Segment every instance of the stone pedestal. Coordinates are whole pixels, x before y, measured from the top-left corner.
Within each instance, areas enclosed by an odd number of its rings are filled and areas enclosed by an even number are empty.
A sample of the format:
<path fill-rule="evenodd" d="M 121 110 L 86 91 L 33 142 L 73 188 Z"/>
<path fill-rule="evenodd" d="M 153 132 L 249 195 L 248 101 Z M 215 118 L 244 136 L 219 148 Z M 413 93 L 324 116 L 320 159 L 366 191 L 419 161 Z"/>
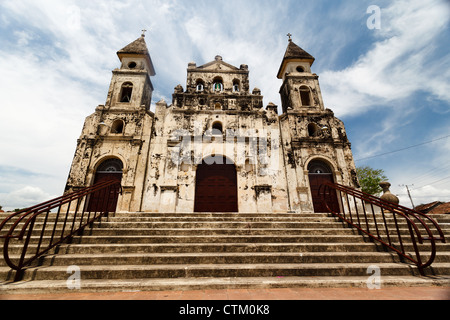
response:
<path fill-rule="evenodd" d="M 390 189 L 391 184 L 388 182 L 380 182 L 379 184 L 380 186 L 383 190 L 383 194 L 380 198 L 383 200 L 393 203 L 397 205 L 399 204 L 399 198 L 390 192 L 389 187 Z"/>

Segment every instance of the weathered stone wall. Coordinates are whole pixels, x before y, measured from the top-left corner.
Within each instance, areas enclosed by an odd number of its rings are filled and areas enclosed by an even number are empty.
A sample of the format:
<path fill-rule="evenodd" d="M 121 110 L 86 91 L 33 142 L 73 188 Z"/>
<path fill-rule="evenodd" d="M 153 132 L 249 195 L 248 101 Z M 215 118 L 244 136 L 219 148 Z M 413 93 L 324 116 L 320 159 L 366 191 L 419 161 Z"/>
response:
<path fill-rule="evenodd" d="M 129 112 L 128 110 L 116 110 L 112 112 L 106 112 L 104 106 L 99 106 L 94 114 L 87 117 L 80 137 L 77 142 L 77 146 L 66 187 L 66 192 L 81 187 L 93 185 L 96 170 L 101 163 L 109 158 L 119 158 L 123 164 L 123 175 L 122 179 L 123 193 L 119 200 L 118 209 L 126 211 L 139 211 L 143 183 L 146 172 L 146 165 L 148 156 L 153 120 L 153 116 L 150 112 L 144 111 Z M 122 133 L 111 133 L 111 128 L 115 120 L 122 120 L 124 125 Z"/>

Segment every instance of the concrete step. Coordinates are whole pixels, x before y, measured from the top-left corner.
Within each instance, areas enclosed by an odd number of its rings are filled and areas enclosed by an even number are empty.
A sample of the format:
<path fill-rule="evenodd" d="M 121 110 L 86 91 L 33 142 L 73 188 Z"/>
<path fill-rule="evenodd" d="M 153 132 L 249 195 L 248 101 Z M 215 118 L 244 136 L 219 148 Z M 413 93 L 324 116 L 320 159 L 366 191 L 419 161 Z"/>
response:
<path fill-rule="evenodd" d="M 40 264 L 45 265 L 59 266 L 66 265 L 114 265 L 118 264 L 123 265 L 127 265 L 131 264 L 140 265 L 179 264 L 185 265 L 200 264 L 257 264 L 268 263 L 275 264 L 298 263 L 376 263 L 399 262 L 398 256 L 390 253 L 366 252 L 307 252 L 303 253 L 293 252 L 254 252 L 250 255 L 247 253 L 235 253 L 223 252 L 219 255 L 213 252 L 205 253 L 194 252 L 193 253 L 111 253 L 91 254 L 87 255 L 84 253 L 79 254 L 47 255 L 40 259 Z"/>
<path fill-rule="evenodd" d="M 157 278 L 188 278 L 211 277 L 266 277 L 309 276 L 358 276 L 367 275 L 368 269 L 372 264 L 362 263 L 285 263 L 275 264 L 271 263 L 251 264 L 237 263 L 239 264 L 172 264 L 150 265 L 84 265 L 78 266 L 80 270 L 81 279 L 134 279 Z M 23 280 L 63 280 L 68 278 L 68 271 L 67 266 L 44 266 L 25 270 Z M 403 263 L 380 263 L 377 265 L 381 270 L 382 274 L 389 275 L 407 276 L 413 274 L 419 274 L 415 266 L 409 266 Z M 448 275 L 450 271 L 447 264 L 444 268 L 435 268 L 440 272 L 445 271 Z"/>
<path fill-rule="evenodd" d="M 268 235 L 181 235 L 119 235 L 91 235 L 75 236 L 71 243 L 81 243 L 90 244 L 103 243 L 108 244 L 121 243 L 125 245 L 140 243 L 221 243 L 225 242 L 230 243 L 310 243 L 333 242 L 363 242 L 364 240 L 358 235 L 281 235 L 274 234 Z M 29 243 L 37 243 L 41 237 L 38 236 L 32 236 Z M 50 242 L 50 236 L 43 236 L 44 243 Z"/>
<path fill-rule="evenodd" d="M 344 223 L 337 224 L 338 219 L 334 217 L 320 215 L 320 216 L 305 217 L 301 216 L 289 217 L 278 217 L 273 215 L 260 217 L 256 216 L 251 217 L 229 216 L 203 216 L 201 217 L 181 215 L 179 216 L 175 215 L 159 217 L 154 217 L 148 214 L 144 215 L 131 214 L 129 217 L 123 215 L 110 217 L 103 217 L 100 224 L 105 226 L 118 225 L 128 225 L 130 228 L 135 226 L 156 228 L 157 227 L 199 227 L 212 225 L 236 227 L 249 224 L 255 227 L 268 227 L 276 225 L 282 227 L 328 227 L 332 225 L 336 227 L 341 227 Z M 401 229 L 407 229 L 407 221 L 398 219 L 397 224 Z M 394 220 L 387 218 L 386 220 L 388 228 L 393 228 L 397 226 Z M 450 222 L 439 222 L 441 229 L 450 230 Z M 41 226 L 45 216 L 42 216 L 36 220 L 35 227 Z M 370 228 L 375 230 L 375 224 L 371 218 L 368 222 Z M 55 219 L 54 215 L 50 215 L 46 221 L 53 222 Z M 72 226 L 73 217 L 69 217 L 66 224 Z M 382 220 L 377 221 L 380 231 L 385 227 L 381 224 Z M 59 219 L 58 227 L 64 225 L 64 219 Z M 359 221 L 364 228 L 366 225 L 366 220 Z M 9 221 L 6 226 L 11 226 L 14 221 Z M 85 222 L 88 215 L 84 215 Z M 355 219 L 354 223 L 359 223 Z M 420 224 L 416 225 L 421 228 Z"/>
<path fill-rule="evenodd" d="M 171 217 L 180 218 L 194 218 L 199 219 L 215 217 L 216 218 L 256 218 L 260 219 L 269 218 L 310 218 L 331 217 L 335 217 L 329 213 L 158 213 L 136 212 L 119 212 L 117 213 L 111 213 L 109 217 L 122 218 L 144 218 L 148 217 L 155 218 L 173 218 Z M 436 215 L 429 215 L 429 217 L 441 223 L 450 223 L 450 214 L 440 214 Z M 0 220 L 3 220 L 12 214 L 9 212 L 7 213 L 0 213 Z M 388 213 L 385 214 L 386 219 L 392 219 L 392 215 Z M 55 217 L 57 213 L 52 211 L 49 216 L 51 217 Z M 373 218 L 372 214 L 368 212 L 366 217 Z M 377 219 L 381 218 L 382 214 L 376 214 Z M 73 213 L 69 213 L 69 217 L 73 217 Z M 359 217 L 363 217 L 362 212 Z M 345 217 L 350 217 L 347 213 Z M 352 216 L 356 219 L 356 214 Z M 60 213 L 61 216 L 64 213 Z M 85 213 L 86 216 L 89 213 Z"/>
<path fill-rule="evenodd" d="M 129 292 L 152 291 L 195 290 L 216 289 L 214 290 L 227 289 L 288 288 L 312 288 L 343 287 L 368 288 L 368 275 L 361 276 L 342 276 L 338 277 L 330 276 L 318 277 L 314 276 L 286 277 L 281 276 L 273 277 L 219 277 L 183 278 L 115 279 L 85 279 L 80 282 L 78 287 L 69 289 L 67 279 L 61 280 L 22 281 L 11 284 L 0 285 L 0 294 L 14 293 L 19 294 L 57 293 L 100 292 L 107 292 L 116 291 Z M 386 276 L 380 277 L 379 288 L 400 287 L 443 286 L 450 286 L 450 280 L 443 277 L 424 278 L 412 276 Z"/>
<path fill-rule="evenodd" d="M 149 243 L 145 244 L 141 243 L 129 244 L 125 246 L 122 244 L 106 244 L 102 243 L 94 244 L 63 244 L 56 251 L 61 254 L 82 253 L 88 254 L 107 253 L 171 253 L 210 252 L 220 253 L 225 252 L 245 252 L 249 253 L 256 252 L 337 252 L 341 251 L 348 252 L 373 252 L 376 248 L 375 244 L 362 242 L 358 243 L 287 243 L 272 243 L 267 243 L 167 243 Z M 11 254 L 19 254 L 22 246 L 16 245 L 11 245 Z M 36 249 L 36 245 L 29 245 L 29 251 L 33 253 Z"/>
<path fill-rule="evenodd" d="M 163 235 L 171 235 L 175 236 L 180 235 L 208 235 L 212 236 L 217 235 L 278 235 L 282 234 L 287 235 L 314 235 L 318 234 L 327 235 L 351 235 L 355 233 L 352 229 L 334 228 L 278 228 L 205 228 L 148 228 L 122 228 L 119 226 L 114 227 L 86 229 L 83 234 L 85 235 L 112 236 L 154 235 L 156 236 Z M 53 230 L 50 228 L 45 230 L 43 234 L 48 237 L 52 236 Z M 35 229 L 32 236 L 36 236 L 37 237 L 41 235 L 41 230 Z M 55 234 L 60 235 L 63 229 L 57 229 Z"/>

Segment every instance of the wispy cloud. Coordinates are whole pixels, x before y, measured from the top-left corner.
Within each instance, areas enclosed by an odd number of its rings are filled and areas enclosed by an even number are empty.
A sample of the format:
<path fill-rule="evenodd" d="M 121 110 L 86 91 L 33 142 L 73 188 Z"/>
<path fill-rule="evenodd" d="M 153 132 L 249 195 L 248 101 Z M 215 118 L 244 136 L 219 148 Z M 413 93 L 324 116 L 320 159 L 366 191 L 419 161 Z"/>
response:
<path fill-rule="evenodd" d="M 448 56 L 441 61 L 434 61 L 430 59 L 438 43 L 439 37 L 450 21 L 450 8 L 448 4 L 442 1 L 396 1 L 386 8 L 382 8 L 382 28 L 378 31 L 377 40 L 371 49 L 350 66 L 342 70 L 325 72 L 321 74 L 323 90 L 326 102 L 340 115 L 353 115 L 363 113 L 375 106 L 386 105 L 398 109 L 398 100 L 409 98 L 414 92 L 425 91 L 440 99 L 450 102 L 450 96 L 448 88 L 450 80 L 448 68 L 442 68 L 442 63 L 448 62 Z"/>
<path fill-rule="evenodd" d="M 0 128 L 0 165 L 13 167 L 49 175 L 39 180 L 22 181 L 20 175 L 9 186 L 1 185 L 5 194 L 38 188 L 46 195 L 62 192 L 84 119 L 99 105 L 105 102 L 112 70 L 118 66 L 117 51 L 138 37 L 142 29 L 147 29 L 146 38 L 157 75 L 152 80 L 154 85 L 153 104 L 163 98 L 170 104 L 174 87 L 178 84 L 185 86 L 187 64 L 193 60 L 199 65 L 211 61 L 217 53 L 227 62 L 237 66 L 249 64 L 251 89 L 260 87 L 266 105 L 270 100 L 280 105 L 279 89 L 281 82 L 276 75 L 287 45 L 287 32 L 292 33 L 295 42 L 317 58 L 312 71 L 318 73 L 325 104 L 339 116 L 348 119 L 364 119 L 365 128 L 355 134 L 354 150 L 363 156 L 379 152 L 384 145 L 379 140 L 395 143 L 399 141 L 398 123 L 405 128 L 410 122 L 425 132 L 422 141 L 442 131 L 444 123 L 432 124 L 432 131 L 418 124 L 414 111 L 427 108 L 434 113 L 448 115 L 450 96 L 450 59 L 447 42 L 450 7 L 446 1 L 378 1 L 382 10 L 382 30 L 368 31 L 366 25 L 366 8 L 372 1 L 316 1 L 300 2 L 296 0 L 276 1 L 267 0 L 249 1 L 212 1 L 196 0 L 193 4 L 178 0 L 118 1 L 3 0 L 0 4 L 0 71 L 0 86 L 2 121 Z M 363 117 L 377 109 L 387 110 L 376 125 Z M 440 145 L 431 162 L 449 159 L 442 154 L 449 151 Z M 411 106 L 411 100 L 421 93 L 422 100 Z M 370 126 L 375 126 L 372 136 Z"/>
<path fill-rule="evenodd" d="M 3 210 L 11 211 L 15 209 L 20 209 L 32 206 L 38 203 L 44 202 L 56 197 L 60 195 L 50 194 L 38 187 L 30 186 L 25 186 L 25 187 L 12 191 L 8 193 L 0 193 L 0 200 L 2 204 Z"/>

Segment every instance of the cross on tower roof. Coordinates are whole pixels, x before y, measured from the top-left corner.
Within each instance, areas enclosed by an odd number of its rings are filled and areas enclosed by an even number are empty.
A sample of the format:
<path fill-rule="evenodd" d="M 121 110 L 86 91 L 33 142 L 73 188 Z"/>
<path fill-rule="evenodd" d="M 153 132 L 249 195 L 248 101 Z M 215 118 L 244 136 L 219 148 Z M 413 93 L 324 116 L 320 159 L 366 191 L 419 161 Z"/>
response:
<path fill-rule="evenodd" d="M 140 31 L 142 31 L 142 32 L 141 36 L 144 37 L 145 37 L 145 32 L 148 30 L 144 29 Z"/>
<path fill-rule="evenodd" d="M 292 41 L 291 36 L 292 38 L 292 34 L 290 33 L 288 33 L 287 36 L 289 37 L 289 41 Z"/>

